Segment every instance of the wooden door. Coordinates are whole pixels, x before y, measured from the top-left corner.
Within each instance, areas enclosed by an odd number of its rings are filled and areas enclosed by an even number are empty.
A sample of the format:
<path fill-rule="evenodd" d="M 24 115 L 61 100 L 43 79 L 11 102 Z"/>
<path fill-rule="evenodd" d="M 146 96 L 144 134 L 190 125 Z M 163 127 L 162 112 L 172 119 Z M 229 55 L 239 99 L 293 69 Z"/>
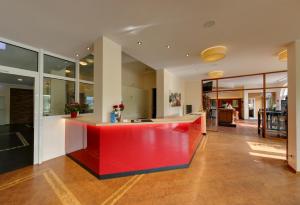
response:
<path fill-rule="evenodd" d="M 10 124 L 33 124 L 33 123 L 34 115 L 33 117 L 34 109 L 34 99 L 33 90 L 27 89 L 21 89 L 11 88 L 10 91 Z"/>

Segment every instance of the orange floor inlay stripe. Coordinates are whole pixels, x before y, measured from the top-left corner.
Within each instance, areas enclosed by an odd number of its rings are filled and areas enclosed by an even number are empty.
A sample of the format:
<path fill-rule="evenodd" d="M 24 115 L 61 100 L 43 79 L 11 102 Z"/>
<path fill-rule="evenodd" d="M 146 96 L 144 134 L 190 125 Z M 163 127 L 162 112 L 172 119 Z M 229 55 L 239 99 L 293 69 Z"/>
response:
<path fill-rule="evenodd" d="M 55 171 L 51 170 L 50 171 L 43 174 L 43 175 L 48 183 L 59 199 L 63 205 L 80 205 L 80 203 L 77 199 L 73 194 L 65 185 L 54 172 Z"/>
<path fill-rule="evenodd" d="M 102 201 L 101 205 L 111 204 L 110 205 L 114 204 L 128 191 L 145 175 L 143 174 L 141 175 L 137 175 L 133 177 L 123 185 L 110 196 L 103 202 Z"/>
<path fill-rule="evenodd" d="M 42 174 L 45 172 L 49 171 L 48 167 L 47 169 L 42 170 L 37 172 L 38 173 L 32 174 L 31 174 L 27 176 L 20 178 L 17 179 L 7 183 L 0 186 L 0 191 L 6 189 L 7 189 L 14 186 L 18 184 L 32 179 L 33 178 Z"/>

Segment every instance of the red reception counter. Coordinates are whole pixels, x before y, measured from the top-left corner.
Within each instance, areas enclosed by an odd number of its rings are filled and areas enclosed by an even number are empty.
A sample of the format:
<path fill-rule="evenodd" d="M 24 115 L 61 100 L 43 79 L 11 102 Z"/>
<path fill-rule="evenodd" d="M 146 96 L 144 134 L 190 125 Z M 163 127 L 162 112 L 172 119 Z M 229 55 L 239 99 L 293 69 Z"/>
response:
<path fill-rule="evenodd" d="M 177 168 L 185 168 L 189 166 L 199 143 L 202 139 L 203 127 L 205 125 L 204 118 L 199 115 L 189 115 L 184 117 L 169 119 L 158 119 L 153 122 L 135 123 L 118 123 L 114 124 L 106 123 L 96 123 L 92 120 L 79 117 L 78 119 L 66 119 L 66 152 L 68 156 L 95 175 L 101 179 L 110 178 L 135 174 L 174 169 Z"/>

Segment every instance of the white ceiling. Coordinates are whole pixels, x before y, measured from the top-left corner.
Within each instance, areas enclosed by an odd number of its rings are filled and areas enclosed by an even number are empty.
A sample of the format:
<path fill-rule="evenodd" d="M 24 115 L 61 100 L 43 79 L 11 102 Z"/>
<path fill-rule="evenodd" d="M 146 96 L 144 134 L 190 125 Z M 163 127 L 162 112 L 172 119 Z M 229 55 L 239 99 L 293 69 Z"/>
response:
<path fill-rule="evenodd" d="M 48 0 L 42 1 L 28 0 L 24 1 L 10 0 L 2 0 L 0 16 L 0 36 L 9 39 L 45 49 L 69 57 L 74 57 L 75 53 L 79 53 L 82 57 L 87 54 L 86 47 L 91 46 L 97 37 L 104 35 L 122 45 L 124 51 L 135 58 L 156 69 L 167 68 L 172 72 L 180 76 L 191 79 L 196 79 L 210 71 L 220 69 L 225 71 L 225 75 L 245 74 L 286 69 L 286 64 L 278 61 L 275 54 L 293 40 L 300 38 L 299 13 L 300 0 L 253 0 L 249 1 L 235 0 L 189 0 L 185 1 L 179 0 L 130 0 L 126 1 L 106 0 L 87 0 L 83 1 L 65 0 Z M 199 52 L 205 48 L 217 44 L 222 44 L 228 46 L 228 55 L 224 60 L 211 64 L 204 64 L 199 58 Z M 204 28 L 203 24 L 209 20 L 215 20 L 215 26 L 210 28 Z M 138 45 L 137 41 L 143 41 L 142 47 Z M 190 53 L 190 57 L 186 57 L 186 53 Z M 166 45 L 172 45 L 169 50 Z"/>

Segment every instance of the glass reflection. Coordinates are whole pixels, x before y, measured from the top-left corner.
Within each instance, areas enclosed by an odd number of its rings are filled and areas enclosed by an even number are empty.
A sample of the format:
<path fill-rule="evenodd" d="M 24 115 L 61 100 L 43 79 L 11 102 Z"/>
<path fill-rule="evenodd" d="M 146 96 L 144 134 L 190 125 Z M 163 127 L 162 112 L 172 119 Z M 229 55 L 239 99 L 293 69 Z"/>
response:
<path fill-rule="evenodd" d="M 44 78 L 43 102 L 44 106 L 43 107 L 43 112 L 44 116 L 58 115 L 62 115 L 65 114 L 65 105 L 71 103 L 75 102 L 75 82 L 71 81 L 67 81 L 49 78 Z"/>

